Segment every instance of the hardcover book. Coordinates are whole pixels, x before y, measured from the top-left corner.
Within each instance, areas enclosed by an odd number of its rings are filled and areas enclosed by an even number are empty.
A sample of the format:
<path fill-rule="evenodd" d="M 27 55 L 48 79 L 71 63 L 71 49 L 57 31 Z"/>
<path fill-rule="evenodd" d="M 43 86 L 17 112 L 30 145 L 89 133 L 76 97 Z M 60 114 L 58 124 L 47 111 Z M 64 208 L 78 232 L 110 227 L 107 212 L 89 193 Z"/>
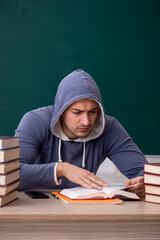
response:
<path fill-rule="evenodd" d="M 19 137 L 4 136 L 0 136 L 0 149 L 5 149 L 17 147 L 19 146 Z"/>
<path fill-rule="evenodd" d="M 13 171 L 6 174 L 0 174 L 0 185 L 8 185 L 10 183 L 15 181 L 19 179 L 19 169 L 17 169 Z"/>
<path fill-rule="evenodd" d="M 1 162 L 0 165 L 0 174 L 5 174 L 19 168 L 19 164 L 20 160 L 18 159 L 14 159 L 16 160 L 13 160 L 5 162 Z"/>
<path fill-rule="evenodd" d="M 160 162 L 158 163 L 146 163 L 144 166 L 144 171 L 147 172 L 156 174 L 160 174 Z"/>
<path fill-rule="evenodd" d="M 88 189 L 81 187 L 76 187 L 62 190 L 60 193 L 60 194 L 65 196 L 71 199 L 106 199 L 110 198 L 110 199 L 114 198 L 129 199 L 140 199 L 136 194 L 131 192 L 127 191 L 128 190 L 123 188 L 125 187 L 118 185 L 112 185 L 108 187 L 102 187 L 104 188 L 100 191 L 95 189 Z"/>
<path fill-rule="evenodd" d="M 18 198 L 16 189 L 15 191 L 12 192 L 4 196 L 0 196 L 0 207 L 4 206 L 9 203 L 17 199 Z"/>
<path fill-rule="evenodd" d="M 17 180 L 7 185 L 0 185 L 0 196 L 2 196 L 6 195 L 11 192 L 18 189 L 19 183 L 20 183 L 20 179 Z"/>
<path fill-rule="evenodd" d="M 160 204 L 160 195 L 148 194 L 149 193 L 145 194 L 145 201 L 147 202 L 156 203 Z"/>
<path fill-rule="evenodd" d="M 144 183 L 155 184 L 159 185 L 160 183 L 160 174 L 157 174 L 148 172 L 144 172 Z"/>
<path fill-rule="evenodd" d="M 14 148 L 12 148 L 0 150 L 0 162 L 6 162 L 11 160 L 18 159 L 20 154 L 20 148 L 18 147 Z"/>
<path fill-rule="evenodd" d="M 151 194 L 159 195 L 160 197 L 160 185 L 152 184 L 145 184 L 145 193 L 148 194 L 146 193 Z"/>
<path fill-rule="evenodd" d="M 58 199 L 60 199 L 66 203 L 68 204 L 69 203 L 75 203 L 73 204 L 77 203 L 81 204 L 81 203 L 85 204 L 83 203 L 90 204 L 122 204 L 123 202 L 123 200 L 115 198 L 111 199 L 110 198 L 106 199 L 72 199 L 65 196 L 58 192 L 52 192 L 52 195 Z"/>

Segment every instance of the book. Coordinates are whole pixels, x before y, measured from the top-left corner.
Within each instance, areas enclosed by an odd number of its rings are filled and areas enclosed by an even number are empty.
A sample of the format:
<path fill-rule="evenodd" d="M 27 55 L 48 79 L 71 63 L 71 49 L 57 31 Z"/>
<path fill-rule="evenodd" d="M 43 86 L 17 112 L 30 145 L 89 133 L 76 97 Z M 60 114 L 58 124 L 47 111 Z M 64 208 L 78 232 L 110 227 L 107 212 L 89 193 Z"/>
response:
<path fill-rule="evenodd" d="M 102 187 L 104 188 L 100 191 L 96 189 L 88 189 L 81 187 L 77 187 L 65 189 L 64 189 L 59 193 L 71 199 L 106 199 L 110 198 L 110 199 L 114 198 L 129 199 L 140 199 L 136 194 L 131 192 L 127 191 L 127 188 L 125 188 L 121 185 L 112 185 L 108 187 Z"/>
<path fill-rule="evenodd" d="M 121 200 L 116 198 L 110 199 L 111 198 L 105 199 L 72 199 L 65 196 L 58 192 L 52 192 L 52 195 L 58 199 L 60 199 L 66 203 L 68 204 L 69 203 L 75 203 L 73 204 L 77 203 L 81 204 L 81 203 L 85 204 L 83 203 L 88 204 L 121 204 L 124 202 Z"/>
<path fill-rule="evenodd" d="M 9 203 L 10 203 L 15 200 L 18 199 L 17 192 L 16 190 L 4 196 L 0 196 L 0 207 L 4 206 Z"/>
<path fill-rule="evenodd" d="M 20 154 L 20 149 L 21 148 L 18 147 L 14 148 L 4 149 L 0 150 L 0 162 L 4 162 L 16 159 L 18 159 Z"/>
<path fill-rule="evenodd" d="M 146 163 L 144 166 L 144 171 L 147 172 L 156 174 L 160 174 L 160 162 L 158 163 Z"/>
<path fill-rule="evenodd" d="M 146 193 L 150 194 L 159 195 L 160 197 L 160 185 L 153 184 L 146 184 L 145 182 L 145 194 L 148 194 Z M 160 182 L 158 183 L 160 184 Z"/>
<path fill-rule="evenodd" d="M 156 185 L 160 184 L 160 174 L 157 174 L 148 172 L 144 172 L 144 183 L 153 184 L 158 184 Z"/>
<path fill-rule="evenodd" d="M 148 194 L 147 192 L 145 195 L 145 201 L 148 202 L 155 203 L 159 203 L 160 205 L 160 195 Z"/>
<path fill-rule="evenodd" d="M 17 180 L 7 185 L 0 185 L 0 195 L 2 196 L 6 195 L 11 192 L 17 189 L 18 189 L 18 188 L 20 181 L 21 180 Z"/>
<path fill-rule="evenodd" d="M 148 202 L 156 203 L 160 203 L 160 163 L 146 163 L 144 166 L 144 175 L 145 193 L 145 201 Z"/>
<path fill-rule="evenodd" d="M 5 174 L 19 168 L 19 165 L 20 159 L 17 159 L 13 160 L 5 162 L 1 162 L 0 165 L 0 174 Z"/>
<path fill-rule="evenodd" d="M 0 174 L 0 185 L 8 185 L 8 184 L 13 182 L 19 179 L 19 169 L 17 169 L 15 170 L 10 172 L 6 174 Z"/>
<path fill-rule="evenodd" d="M 19 137 L 4 136 L 0 136 L 0 149 L 5 149 L 17 147 L 19 146 Z"/>

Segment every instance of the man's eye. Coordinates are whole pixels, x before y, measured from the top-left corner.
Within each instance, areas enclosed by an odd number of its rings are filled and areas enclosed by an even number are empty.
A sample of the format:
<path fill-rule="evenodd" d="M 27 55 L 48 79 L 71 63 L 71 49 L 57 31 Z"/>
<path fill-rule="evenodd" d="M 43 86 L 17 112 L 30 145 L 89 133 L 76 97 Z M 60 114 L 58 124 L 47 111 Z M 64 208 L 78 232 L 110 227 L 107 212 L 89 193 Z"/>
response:
<path fill-rule="evenodd" d="M 73 114 L 77 114 L 76 115 L 80 114 L 80 112 L 73 112 Z"/>
<path fill-rule="evenodd" d="M 98 110 L 94 110 L 90 112 L 93 113 L 93 114 L 98 112 L 96 111 Z"/>

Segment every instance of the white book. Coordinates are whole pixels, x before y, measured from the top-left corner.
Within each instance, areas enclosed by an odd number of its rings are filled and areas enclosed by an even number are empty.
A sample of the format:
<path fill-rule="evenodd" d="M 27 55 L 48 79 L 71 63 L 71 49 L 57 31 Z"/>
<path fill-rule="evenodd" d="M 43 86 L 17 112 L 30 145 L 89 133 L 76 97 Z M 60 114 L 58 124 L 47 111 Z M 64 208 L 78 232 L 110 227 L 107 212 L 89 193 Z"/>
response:
<path fill-rule="evenodd" d="M 108 187 L 103 187 L 103 189 L 102 190 L 92 189 L 88 189 L 81 187 L 77 187 L 65 189 L 63 189 L 60 193 L 65 196 L 71 199 L 100 199 L 115 198 L 121 198 L 136 199 L 140 199 L 136 194 L 131 192 L 127 191 L 128 188 L 125 188 L 121 185 L 111 185 Z"/>

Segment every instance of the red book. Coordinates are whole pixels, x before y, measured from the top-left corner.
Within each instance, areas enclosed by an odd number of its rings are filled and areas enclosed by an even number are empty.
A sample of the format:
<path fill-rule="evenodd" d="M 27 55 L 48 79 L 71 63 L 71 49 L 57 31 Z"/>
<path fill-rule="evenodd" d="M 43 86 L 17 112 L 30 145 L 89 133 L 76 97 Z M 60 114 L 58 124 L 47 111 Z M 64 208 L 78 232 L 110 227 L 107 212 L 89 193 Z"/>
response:
<path fill-rule="evenodd" d="M 159 195 L 160 197 L 160 185 L 158 184 L 149 184 L 145 183 L 145 194 L 152 194 Z"/>
<path fill-rule="evenodd" d="M 144 171 L 147 172 L 156 174 L 160 174 L 160 162 L 158 163 L 148 163 L 144 164 Z"/>
<path fill-rule="evenodd" d="M 160 183 L 160 174 L 157 174 L 148 172 L 144 172 L 144 183 L 152 184 L 156 184 L 159 185 Z"/>
<path fill-rule="evenodd" d="M 160 205 L 160 195 L 150 194 L 146 193 L 148 194 L 145 194 L 145 200 L 146 202 L 159 203 Z"/>

